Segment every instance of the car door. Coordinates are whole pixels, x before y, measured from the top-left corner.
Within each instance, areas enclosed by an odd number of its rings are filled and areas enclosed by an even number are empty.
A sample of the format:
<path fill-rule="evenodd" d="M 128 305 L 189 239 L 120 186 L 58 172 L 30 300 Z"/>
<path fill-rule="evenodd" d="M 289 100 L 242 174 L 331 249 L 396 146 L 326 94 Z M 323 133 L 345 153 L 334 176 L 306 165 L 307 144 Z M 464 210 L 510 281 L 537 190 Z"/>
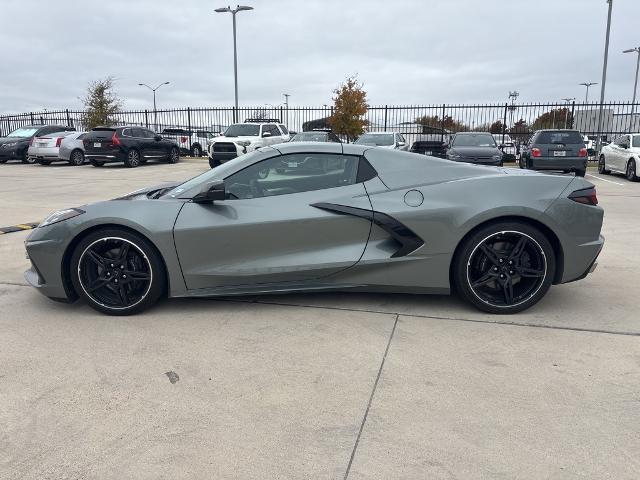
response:
<path fill-rule="evenodd" d="M 173 146 L 173 142 L 162 139 L 156 141 L 157 134 L 151 130 L 144 128 L 146 129 L 142 129 L 143 140 L 147 154 L 146 158 L 155 160 L 166 159 L 168 155 L 169 148 Z"/>
<path fill-rule="evenodd" d="M 363 184 L 357 182 L 357 173 L 360 157 L 334 153 L 310 153 L 308 154 L 274 155 L 231 175 L 224 180 L 228 199 L 210 204 L 186 203 L 178 216 L 174 231 L 175 245 L 188 289 L 214 288 L 285 282 L 302 282 L 327 276 L 355 265 L 363 254 L 371 228 L 371 219 L 338 214 L 313 205 L 329 203 L 354 207 L 368 214 L 372 208 Z M 314 162 L 331 165 L 331 169 L 312 171 L 306 169 L 280 174 L 276 171 L 283 161 L 299 164 Z"/>

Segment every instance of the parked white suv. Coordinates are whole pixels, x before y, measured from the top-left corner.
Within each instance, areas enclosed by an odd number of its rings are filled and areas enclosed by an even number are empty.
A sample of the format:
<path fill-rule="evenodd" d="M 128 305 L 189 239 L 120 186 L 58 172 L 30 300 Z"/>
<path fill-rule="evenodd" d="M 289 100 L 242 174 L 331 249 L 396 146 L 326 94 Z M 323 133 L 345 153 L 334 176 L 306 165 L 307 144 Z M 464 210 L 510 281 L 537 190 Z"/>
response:
<path fill-rule="evenodd" d="M 227 128 L 221 136 L 214 137 L 209 148 L 209 165 L 213 168 L 236 157 L 255 150 L 261 147 L 290 141 L 290 136 L 286 127 L 277 121 L 253 121 L 249 120 L 242 123 L 233 124 Z"/>

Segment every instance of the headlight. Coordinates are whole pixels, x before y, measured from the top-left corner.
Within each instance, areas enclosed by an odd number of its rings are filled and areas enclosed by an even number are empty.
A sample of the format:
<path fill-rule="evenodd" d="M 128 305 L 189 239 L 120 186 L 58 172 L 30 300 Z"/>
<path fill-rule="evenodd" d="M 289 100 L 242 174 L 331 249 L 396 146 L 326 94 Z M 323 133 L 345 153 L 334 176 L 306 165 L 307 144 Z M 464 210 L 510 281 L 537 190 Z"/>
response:
<path fill-rule="evenodd" d="M 236 142 L 237 144 L 243 147 L 249 146 L 251 143 L 251 141 L 247 140 L 241 140 Z"/>
<path fill-rule="evenodd" d="M 82 210 L 77 208 L 72 208 L 70 209 L 66 209 L 54 212 L 45 218 L 38 226 L 39 228 L 48 226 L 59 222 L 64 221 L 82 214 L 86 212 Z"/>

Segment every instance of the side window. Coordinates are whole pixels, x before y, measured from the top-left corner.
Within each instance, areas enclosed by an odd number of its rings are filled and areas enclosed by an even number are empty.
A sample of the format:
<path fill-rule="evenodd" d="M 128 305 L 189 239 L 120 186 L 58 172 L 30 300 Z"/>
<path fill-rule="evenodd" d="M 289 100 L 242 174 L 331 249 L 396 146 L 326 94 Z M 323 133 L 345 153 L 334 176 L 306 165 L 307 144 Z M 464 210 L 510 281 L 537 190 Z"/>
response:
<path fill-rule="evenodd" d="M 279 126 L 284 135 L 290 134 L 289 133 L 289 132 L 285 125 L 281 124 Z"/>
<path fill-rule="evenodd" d="M 301 153 L 273 157 L 250 166 L 236 173 L 225 179 L 225 186 L 229 199 L 245 199 L 297 193 L 338 187 L 355 184 L 357 178 L 359 157 L 324 153 Z"/>
<path fill-rule="evenodd" d="M 143 137 L 145 138 L 154 139 L 156 134 L 153 131 L 146 129 L 142 129 Z"/>
<path fill-rule="evenodd" d="M 276 125 L 268 125 L 266 130 L 270 132 L 272 137 L 279 136 L 283 135 L 282 134 Z"/>
<path fill-rule="evenodd" d="M 133 136 L 130 128 L 125 128 L 124 130 L 123 128 L 121 135 L 125 137 L 129 137 Z"/>
<path fill-rule="evenodd" d="M 137 138 L 144 138 L 143 129 L 139 128 L 132 128 L 130 129 L 131 133 L 131 136 Z"/>
<path fill-rule="evenodd" d="M 329 133 L 329 141 L 339 143 L 341 143 L 340 139 L 333 133 Z"/>

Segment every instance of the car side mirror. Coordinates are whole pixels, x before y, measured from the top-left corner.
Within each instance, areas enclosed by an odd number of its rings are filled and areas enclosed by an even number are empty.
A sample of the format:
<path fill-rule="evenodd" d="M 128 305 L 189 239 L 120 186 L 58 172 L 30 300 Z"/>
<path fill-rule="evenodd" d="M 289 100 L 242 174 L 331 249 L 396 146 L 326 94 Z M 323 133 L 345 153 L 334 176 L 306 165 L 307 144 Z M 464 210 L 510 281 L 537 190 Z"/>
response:
<path fill-rule="evenodd" d="M 215 201 L 226 200 L 226 193 L 224 181 L 218 181 L 210 184 L 206 184 L 201 192 L 195 195 L 192 199 L 194 203 L 211 203 Z"/>
<path fill-rule="evenodd" d="M 263 138 L 268 137 L 272 136 L 271 135 L 271 133 L 269 132 L 263 132 L 262 135 Z"/>
<path fill-rule="evenodd" d="M 162 140 L 162 136 L 160 135 L 155 135 L 154 138 L 155 141 L 160 141 Z"/>

